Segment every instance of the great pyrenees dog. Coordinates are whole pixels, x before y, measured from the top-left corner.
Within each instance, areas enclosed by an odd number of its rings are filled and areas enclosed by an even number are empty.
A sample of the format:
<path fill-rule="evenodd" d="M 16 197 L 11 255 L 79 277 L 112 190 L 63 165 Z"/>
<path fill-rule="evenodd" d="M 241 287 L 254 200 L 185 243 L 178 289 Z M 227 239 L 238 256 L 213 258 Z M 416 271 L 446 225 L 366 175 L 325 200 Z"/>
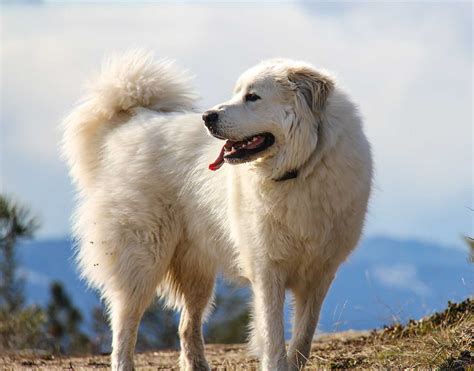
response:
<path fill-rule="evenodd" d="M 250 349 L 260 358 L 262 370 L 296 370 L 303 367 L 308 357 L 323 300 L 339 266 L 356 246 L 361 234 L 371 187 L 372 169 L 371 153 L 356 106 L 331 75 L 304 62 L 282 59 L 267 60 L 248 70 L 238 79 L 231 99 L 198 114 L 188 76 L 168 60 L 155 62 L 149 52 L 135 51 L 107 59 L 99 76 L 94 79 L 88 95 L 66 120 L 63 147 L 72 177 L 78 189 L 78 203 L 74 218 L 74 233 L 77 240 L 77 261 L 83 277 L 99 291 L 108 308 L 113 335 L 112 369 L 131 371 L 138 327 L 144 312 L 156 295 L 166 299 L 170 305 L 181 311 L 179 330 L 181 348 L 180 367 L 185 370 L 207 370 L 202 331 L 202 323 L 211 305 L 216 274 L 221 271 L 240 282 L 250 283 L 253 293 Z M 291 290 L 294 300 L 293 336 L 287 350 L 285 346 L 283 310 L 286 289 Z"/>

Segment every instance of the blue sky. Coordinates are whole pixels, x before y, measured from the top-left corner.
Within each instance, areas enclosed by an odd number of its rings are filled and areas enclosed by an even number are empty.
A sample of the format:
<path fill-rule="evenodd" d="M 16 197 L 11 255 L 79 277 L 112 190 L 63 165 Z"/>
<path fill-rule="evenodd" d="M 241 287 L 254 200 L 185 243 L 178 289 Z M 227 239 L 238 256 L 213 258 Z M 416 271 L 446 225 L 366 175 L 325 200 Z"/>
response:
<path fill-rule="evenodd" d="M 60 237 L 68 234 L 74 194 L 64 165 L 58 157 L 59 124 L 81 95 L 85 81 L 98 67 L 104 53 L 138 46 L 154 50 L 157 56 L 174 58 L 196 76 L 195 85 L 202 98 L 199 105 L 204 109 L 228 98 L 235 80 L 245 69 L 266 58 L 278 56 L 305 60 L 335 73 L 359 105 L 365 119 L 366 132 L 373 146 L 376 166 L 375 186 L 365 231 L 368 236 L 383 234 L 401 238 L 414 238 L 461 246 L 461 234 L 473 235 L 472 96 L 472 6 L 470 2 L 368 3 L 263 3 L 257 4 L 213 3 L 171 5 L 116 3 L 104 2 L 100 4 L 3 5 L 1 16 L 1 100 L 0 162 L 1 192 L 8 192 L 30 206 L 41 216 L 43 226 L 38 237 Z"/>

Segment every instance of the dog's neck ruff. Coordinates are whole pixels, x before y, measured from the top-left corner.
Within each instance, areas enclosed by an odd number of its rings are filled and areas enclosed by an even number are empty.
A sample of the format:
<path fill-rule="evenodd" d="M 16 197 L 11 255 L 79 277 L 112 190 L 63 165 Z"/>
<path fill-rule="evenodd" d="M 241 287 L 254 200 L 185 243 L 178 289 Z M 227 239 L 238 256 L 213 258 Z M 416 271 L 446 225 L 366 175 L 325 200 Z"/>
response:
<path fill-rule="evenodd" d="M 293 170 L 287 172 L 280 177 L 276 179 L 274 179 L 275 182 L 279 182 L 292 179 L 297 178 L 298 174 L 298 170 Z"/>

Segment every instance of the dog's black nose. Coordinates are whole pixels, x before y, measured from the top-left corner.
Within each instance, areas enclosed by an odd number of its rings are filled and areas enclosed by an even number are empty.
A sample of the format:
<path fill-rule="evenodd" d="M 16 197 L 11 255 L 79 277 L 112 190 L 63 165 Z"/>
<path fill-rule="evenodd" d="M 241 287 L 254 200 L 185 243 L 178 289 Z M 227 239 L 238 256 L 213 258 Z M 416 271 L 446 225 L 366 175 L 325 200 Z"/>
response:
<path fill-rule="evenodd" d="M 219 117 L 217 112 L 215 111 L 207 111 L 203 114 L 202 119 L 204 120 L 205 124 L 208 128 L 210 128 L 217 122 Z"/>

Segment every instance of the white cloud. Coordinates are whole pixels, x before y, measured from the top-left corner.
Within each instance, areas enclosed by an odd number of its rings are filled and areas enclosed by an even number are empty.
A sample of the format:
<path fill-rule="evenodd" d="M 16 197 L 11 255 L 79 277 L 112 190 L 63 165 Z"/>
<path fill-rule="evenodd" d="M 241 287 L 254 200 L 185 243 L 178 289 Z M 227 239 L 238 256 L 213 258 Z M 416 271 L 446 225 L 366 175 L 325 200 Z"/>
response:
<path fill-rule="evenodd" d="M 471 216 L 467 208 L 471 203 L 472 173 L 472 70 L 470 28 L 472 24 L 470 4 L 417 4 L 395 3 L 356 5 L 305 4 L 241 5 L 228 3 L 207 5 L 109 5 L 21 7 L 4 7 L 2 15 L 2 151 L 5 188 L 31 200 L 47 217 L 44 233 L 64 233 L 70 208 L 64 208 L 62 199 L 70 205 L 70 189 L 66 184 L 64 168 L 58 160 L 56 147 L 60 137 L 57 125 L 79 96 L 81 87 L 91 71 L 96 70 L 105 51 L 146 45 L 160 55 L 173 57 L 195 74 L 197 90 L 203 98 L 200 106 L 207 107 L 228 98 L 234 81 L 243 70 L 264 58 L 279 56 L 303 59 L 336 72 L 358 102 L 365 117 L 367 133 L 373 145 L 376 162 L 376 186 L 366 233 L 385 233 L 454 242 L 462 232 L 469 234 Z M 33 181 L 30 168 L 46 169 L 55 176 Z M 48 190 L 53 182 L 59 190 L 48 197 Z M 45 200 L 36 201 L 40 193 Z"/>
<path fill-rule="evenodd" d="M 392 266 L 377 266 L 372 270 L 375 277 L 381 284 L 390 288 L 394 288 L 413 292 L 420 296 L 429 296 L 433 291 L 423 282 L 422 282 L 418 276 L 417 271 L 415 266 L 410 264 L 404 264 L 400 263 Z"/>

